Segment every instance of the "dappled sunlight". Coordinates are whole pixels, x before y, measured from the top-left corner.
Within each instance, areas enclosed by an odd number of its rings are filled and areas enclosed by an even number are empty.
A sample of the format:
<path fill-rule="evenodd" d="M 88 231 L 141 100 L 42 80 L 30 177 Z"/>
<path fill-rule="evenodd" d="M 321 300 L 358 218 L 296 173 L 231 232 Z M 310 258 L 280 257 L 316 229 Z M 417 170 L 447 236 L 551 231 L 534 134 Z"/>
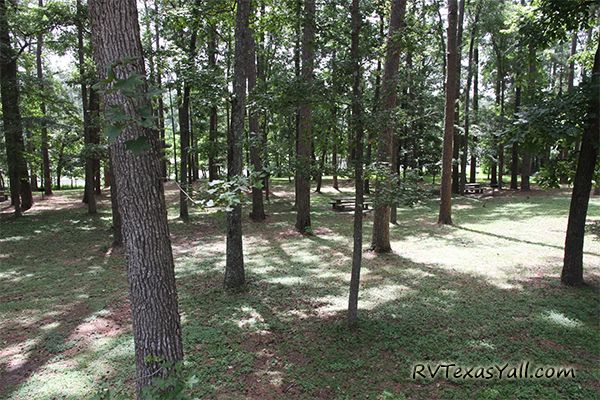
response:
<path fill-rule="evenodd" d="M 382 284 L 375 287 L 370 287 L 362 288 L 359 294 L 359 300 L 360 308 L 368 310 L 399 299 L 414 290 L 403 285 L 395 284 Z M 324 304 L 316 310 L 319 315 L 324 316 L 335 314 L 336 312 L 345 311 L 348 306 L 348 294 L 343 292 L 343 295 L 335 296 L 330 295 L 314 299 L 318 302 Z"/>
<path fill-rule="evenodd" d="M 549 322 L 561 327 L 573 329 L 574 328 L 579 328 L 583 326 L 582 322 L 567 316 L 566 315 L 555 310 L 549 310 L 542 313 L 540 317 L 542 319 Z"/>

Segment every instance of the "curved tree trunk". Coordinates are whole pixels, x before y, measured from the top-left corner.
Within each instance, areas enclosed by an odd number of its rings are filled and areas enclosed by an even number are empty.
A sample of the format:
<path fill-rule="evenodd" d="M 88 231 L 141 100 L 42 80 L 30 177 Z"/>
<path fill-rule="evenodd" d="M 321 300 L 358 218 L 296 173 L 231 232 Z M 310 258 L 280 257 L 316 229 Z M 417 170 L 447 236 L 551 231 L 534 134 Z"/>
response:
<path fill-rule="evenodd" d="M 160 162 L 161 146 L 155 130 L 133 125 L 124 129 L 116 139 L 111 142 L 110 149 L 117 187 L 118 208 L 122 218 L 122 231 L 127 257 L 129 288 L 132 313 L 137 375 L 136 384 L 138 400 L 142 398 L 141 390 L 151 384 L 154 378 L 167 376 L 171 370 L 170 365 L 181 361 L 183 357 L 180 321 L 178 310 L 173 258 L 170 240 Z M 136 61 L 114 69 L 118 79 L 124 79 L 135 73 L 145 77 L 145 69 L 138 20 L 137 5 L 135 0 L 91 0 L 89 6 L 94 57 L 101 78 L 104 78 L 106 68 L 127 57 Z M 121 92 L 108 92 L 104 94 L 105 108 L 118 107 L 133 117 L 137 107 L 151 108 L 150 101 L 144 97 L 133 99 L 126 97 Z M 149 143 L 150 149 L 137 153 L 127 150 L 125 142 L 142 137 Z M 145 83 L 139 88 L 142 95 L 148 90 Z"/>
<path fill-rule="evenodd" d="M 596 95 L 600 89 L 600 42 L 595 55 L 591 84 L 591 99 L 588 111 L 588 121 L 583 133 L 581 149 L 574 181 L 565 243 L 564 262 L 561 277 L 562 283 L 568 285 L 579 285 L 583 283 L 583 248 L 585 232 L 585 225 L 590 194 L 592 187 L 592 179 L 600 145 L 600 116 L 598 112 L 600 108 L 600 98 Z"/>
<path fill-rule="evenodd" d="M 380 166 L 390 169 L 393 174 L 392 150 L 395 122 L 393 116 L 397 101 L 397 80 L 401 47 L 402 42 L 400 36 L 406 10 L 406 0 L 393 0 L 392 4 L 387 42 L 386 57 L 384 65 L 384 70 L 381 88 L 381 103 L 380 107 L 381 115 L 384 119 L 382 129 L 378 140 L 377 159 Z M 386 204 L 378 204 L 374 211 L 374 216 L 371 248 L 378 253 L 383 253 L 391 251 L 389 234 L 390 216 L 390 206 Z M 375 183 L 375 197 L 380 199 L 385 189 L 385 184 L 390 186 L 391 182 L 383 182 L 379 178 Z"/>

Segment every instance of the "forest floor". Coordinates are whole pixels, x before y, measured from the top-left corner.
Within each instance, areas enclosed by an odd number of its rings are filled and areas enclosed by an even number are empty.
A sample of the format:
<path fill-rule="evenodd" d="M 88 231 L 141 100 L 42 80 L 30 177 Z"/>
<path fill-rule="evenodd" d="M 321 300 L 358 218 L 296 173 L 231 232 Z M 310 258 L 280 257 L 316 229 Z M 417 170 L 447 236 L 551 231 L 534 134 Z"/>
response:
<path fill-rule="evenodd" d="M 591 199 L 584 257 L 586 288 L 563 288 L 559 282 L 569 201 L 568 191 L 531 192 L 528 196 L 508 191 L 490 198 L 457 198 L 454 203 L 454 227 L 437 227 L 437 201 L 429 201 L 413 209 L 399 209 L 399 224 L 391 229 L 393 254 L 380 256 L 364 253 L 360 302 L 360 327 L 355 333 L 344 327 L 352 249 L 352 213 L 332 212 L 328 200 L 339 195 L 326 180 L 324 194 L 312 194 L 314 237 L 303 237 L 294 231 L 293 185 L 283 181 L 274 184 L 266 223 L 250 223 L 245 209 L 244 246 L 248 284 L 244 291 L 232 294 L 222 288 L 225 253 L 225 218 L 221 212 L 194 210 L 188 224 L 177 220 L 177 192 L 168 184 L 169 217 L 176 267 L 186 360 L 184 370 L 195 397 L 222 399 L 600 399 L 600 197 Z M 134 366 L 125 268 L 122 251 L 111 247 L 109 199 L 102 197 L 98 216 L 89 217 L 80 201 L 81 191 L 65 191 L 38 203 L 19 220 L 10 217 L 7 203 L 0 203 L 0 322 L 0 398 L 14 400 L 110 398 L 131 398 Z M 576 378 L 515 380 L 411 379 L 415 363 L 451 362 L 463 367 L 517 365 L 528 360 L 534 366 L 575 367 Z M 372 214 L 365 217 L 365 248 L 370 241 Z"/>

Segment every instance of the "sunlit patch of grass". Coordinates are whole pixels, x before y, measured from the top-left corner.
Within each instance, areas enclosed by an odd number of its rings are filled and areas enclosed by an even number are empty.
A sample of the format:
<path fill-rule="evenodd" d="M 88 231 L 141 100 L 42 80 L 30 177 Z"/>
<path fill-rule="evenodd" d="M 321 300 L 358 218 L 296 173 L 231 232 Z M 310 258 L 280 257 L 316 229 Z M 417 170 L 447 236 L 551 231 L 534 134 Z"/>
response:
<path fill-rule="evenodd" d="M 570 318 L 562 313 L 555 310 L 550 310 L 541 314 L 541 318 L 559 326 L 566 328 L 577 328 L 582 326 L 583 324 L 582 322 L 575 319 Z"/>

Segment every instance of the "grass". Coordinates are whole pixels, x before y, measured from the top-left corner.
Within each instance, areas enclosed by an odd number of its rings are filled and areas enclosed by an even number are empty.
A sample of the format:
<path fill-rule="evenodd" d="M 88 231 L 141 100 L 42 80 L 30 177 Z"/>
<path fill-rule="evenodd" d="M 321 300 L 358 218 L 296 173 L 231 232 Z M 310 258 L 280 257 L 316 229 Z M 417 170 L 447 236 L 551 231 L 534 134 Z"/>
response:
<path fill-rule="evenodd" d="M 234 399 L 514 399 L 600 399 L 599 360 L 600 247 L 596 227 L 600 217 L 600 199 L 592 197 L 584 257 L 587 286 L 576 289 L 561 287 L 559 280 L 569 195 L 560 191 L 523 195 L 508 192 L 495 198 L 462 198 L 454 200 L 454 227 L 436 226 L 437 204 L 433 200 L 413 209 L 399 209 L 399 225 L 391 227 L 393 254 L 378 256 L 368 252 L 364 255 L 358 331 L 349 333 L 344 324 L 351 260 L 352 214 L 330 212 L 329 199 L 339 193 L 329 189 L 312 196 L 314 237 L 302 237 L 293 231 L 293 185 L 276 180 L 266 224 L 244 221 L 244 247 L 248 285 L 242 292 L 233 293 L 223 290 L 225 216 L 221 212 L 194 210 L 189 224 L 177 220 L 176 192 L 168 190 L 169 214 L 176 267 L 186 358 L 184 373 L 199 382 L 188 393 L 199 398 Z M 122 252 L 111 247 L 109 201 L 101 200 L 99 216 L 89 217 L 79 202 L 80 191 L 67 191 L 41 203 L 19 220 L 0 214 L 0 399 L 87 399 L 106 389 L 126 398 L 132 397 L 133 346 L 129 323 L 126 277 Z M 451 362 L 465 367 L 516 364 L 526 360 L 537 366 L 574 366 L 576 378 L 533 380 L 411 380 L 412 366 L 417 363 Z M 372 215 L 365 218 L 365 244 L 370 239 Z"/>

